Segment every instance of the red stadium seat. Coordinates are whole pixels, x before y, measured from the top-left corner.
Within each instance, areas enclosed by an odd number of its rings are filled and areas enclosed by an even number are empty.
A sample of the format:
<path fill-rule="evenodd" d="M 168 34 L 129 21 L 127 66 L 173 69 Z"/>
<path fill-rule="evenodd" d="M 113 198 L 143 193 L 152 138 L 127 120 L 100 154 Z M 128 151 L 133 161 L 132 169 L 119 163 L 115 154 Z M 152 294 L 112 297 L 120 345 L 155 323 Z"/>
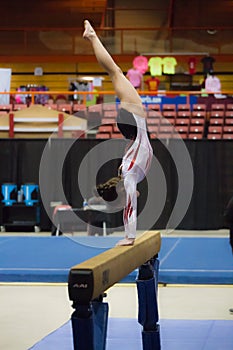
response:
<path fill-rule="evenodd" d="M 182 126 L 175 126 L 175 131 L 180 134 L 183 138 L 186 138 L 188 135 L 189 129 L 190 128 L 186 125 Z"/>
<path fill-rule="evenodd" d="M 117 116 L 117 110 L 104 110 L 103 114 L 104 118 L 116 118 Z"/>
<path fill-rule="evenodd" d="M 211 134 L 218 134 L 222 135 L 223 127 L 222 125 L 210 125 L 208 128 L 208 135 Z"/>
<path fill-rule="evenodd" d="M 222 135 L 222 139 L 226 139 L 233 140 L 233 132 L 232 134 L 228 133 L 223 133 Z"/>
<path fill-rule="evenodd" d="M 112 124 L 116 123 L 116 119 L 114 118 L 109 118 L 111 117 L 107 118 L 102 118 L 101 120 L 101 124 Z"/>
<path fill-rule="evenodd" d="M 224 125 L 223 128 L 223 133 L 228 133 L 233 134 L 233 123 L 231 127 L 231 125 Z"/>
<path fill-rule="evenodd" d="M 233 118 L 227 118 L 226 116 L 225 121 L 225 125 L 233 125 Z"/>
<path fill-rule="evenodd" d="M 61 103 L 57 105 L 58 110 L 66 113 L 71 114 L 72 112 L 72 105 L 69 103 L 65 104 L 67 103 L 62 104 L 64 103 Z"/>
<path fill-rule="evenodd" d="M 122 134 L 119 132 L 114 132 L 111 134 L 111 138 L 123 139 L 124 138 Z"/>
<path fill-rule="evenodd" d="M 213 103 L 211 106 L 211 110 L 214 111 L 224 111 L 225 109 L 225 104 L 221 104 Z"/>
<path fill-rule="evenodd" d="M 190 125 L 189 132 L 189 138 L 194 138 L 194 135 L 196 135 L 196 138 L 203 138 L 204 134 L 204 125 Z"/>
<path fill-rule="evenodd" d="M 184 111 L 186 110 L 182 111 L 178 111 L 177 113 L 177 117 L 182 118 L 186 118 L 184 117 L 189 118 L 191 117 L 191 112 L 189 111 Z"/>
<path fill-rule="evenodd" d="M 162 124 L 164 125 L 160 125 L 158 134 L 160 138 L 162 136 L 167 137 L 171 137 L 174 131 L 174 127 L 170 125 L 166 125 Z"/>
<path fill-rule="evenodd" d="M 158 118 L 148 117 L 147 120 L 147 125 L 159 125 L 160 124 L 160 120 L 162 119 Z"/>
<path fill-rule="evenodd" d="M 108 139 L 112 136 L 111 135 L 110 133 L 99 132 L 101 133 L 97 133 L 96 136 L 97 139 Z"/>
<path fill-rule="evenodd" d="M 2 104 L 4 105 L 0 105 L 0 111 L 4 111 L 8 112 L 12 111 L 13 106 L 11 105 L 13 104 Z"/>
<path fill-rule="evenodd" d="M 205 123 L 205 118 L 191 118 L 190 120 L 190 124 L 193 125 L 204 125 Z"/>
<path fill-rule="evenodd" d="M 207 139 L 213 139 L 211 140 L 221 139 L 222 138 L 222 134 L 214 133 L 210 133 L 207 135 Z"/>
<path fill-rule="evenodd" d="M 161 118 L 162 116 L 161 112 L 152 110 L 150 110 L 147 112 L 147 116 L 150 117 L 152 117 Z"/>
<path fill-rule="evenodd" d="M 27 108 L 27 105 L 25 104 L 14 104 L 13 106 L 13 110 L 16 111 L 21 110 Z"/>
<path fill-rule="evenodd" d="M 175 119 L 177 115 L 176 111 L 163 111 L 163 117 L 167 119 Z"/>
<path fill-rule="evenodd" d="M 216 111 L 211 111 L 210 114 L 210 118 L 224 118 L 224 111 L 220 110 L 214 110 Z"/>
<path fill-rule="evenodd" d="M 177 109 L 179 111 L 190 111 L 190 104 L 178 104 Z"/>
<path fill-rule="evenodd" d="M 113 139 L 123 139 L 124 137 L 121 132 L 112 132 L 111 137 Z"/>
<path fill-rule="evenodd" d="M 203 137 L 204 136 L 200 133 L 189 133 L 188 138 L 190 139 L 194 139 L 194 140 L 198 139 L 202 139 Z"/>
<path fill-rule="evenodd" d="M 117 110 L 116 103 L 104 103 L 103 106 L 103 110 L 105 111 L 109 110 L 107 111 L 114 111 L 115 110 L 116 111 Z"/>
<path fill-rule="evenodd" d="M 225 118 L 233 118 L 233 110 L 231 111 L 226 111 L 225 114 Z"/>
<path fill-rule="evenodd" d="M 159 125 L 148 125 L 148 129 L 149 133 L 157 133 L 159 129 Z"/>
<path fill-rule="evenodd" d="M 160 104 L 149 104 L 147 105 L 147 109 L 148 111 L 152 110 L 160 112 L 161 110 Z"/>
<path fill-rule="evenodd" d="M 226 107 L 226 111 L 233 111 L 233 104 L 227 104 Z"/>
<path fill-rule="evenodd" d="M 163 104 L 162 108 L 163 112 L 166 111 L 176 111 L 176 105 L 174 104 Z"/>
<path fill-rule="evenodd" d="M 206 118 L 206 112 L 202 110 L 203 111 L 200 111 L 196 110 L 192 112 L 192 117 L 197 118 Z"/>
<path fill-rule="evenodd" d="M 206 111 L 206 105 L 204 104 L 193 104 L 193 111 Z"/>
<path fill-rule="evenodd" d="M 178 118 L 177 116 L 176 120 L 175 125 L 187 125 L 187 127 L 190 123 L 190 120 L 191 119 L 182 117 Z"/>
<path fill-rule="evenodd" d="M 224 123 L 224 119 L 219 117 L 220 118 L 216 118 L 212 117 L 211 119 L 210 117 L 209 124 L 212 125 L 223 125 Z"/>
<path fill-rule="evenodd" d="M 100 127 L 99 125 L 98 132 L 106 133 L 110 133 L 110 135 L 113 131 L 113 129 L 112 125 L 101 125 Z"/>

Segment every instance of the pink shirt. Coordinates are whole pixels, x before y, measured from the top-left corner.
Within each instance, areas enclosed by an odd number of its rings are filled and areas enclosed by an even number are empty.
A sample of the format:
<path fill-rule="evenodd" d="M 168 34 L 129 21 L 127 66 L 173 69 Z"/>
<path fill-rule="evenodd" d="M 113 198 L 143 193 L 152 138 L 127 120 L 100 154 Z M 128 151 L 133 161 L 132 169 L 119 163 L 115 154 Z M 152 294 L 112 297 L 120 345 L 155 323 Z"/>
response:
<path fill-rule="evenodd" d="M 134 87 L 137 88 L 141 86 L 142 78 L 143 76 L 141 72 L 136 69 L 134 69 L 132 68 L 128 70 L 127 75 L 126 75 L 129 80 Z"/>

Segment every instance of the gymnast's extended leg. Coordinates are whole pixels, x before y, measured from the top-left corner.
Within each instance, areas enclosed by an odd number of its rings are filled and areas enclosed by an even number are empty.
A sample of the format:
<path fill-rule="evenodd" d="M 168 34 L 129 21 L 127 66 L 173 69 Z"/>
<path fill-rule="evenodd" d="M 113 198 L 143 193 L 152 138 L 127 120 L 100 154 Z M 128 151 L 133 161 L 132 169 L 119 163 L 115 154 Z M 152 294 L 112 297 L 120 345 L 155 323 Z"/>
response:
<path fill-rule="evenodd" d="M 114 61 L 101 42 L 89 22 L 90 21 L 85 20 L 84 22 L 85 30 L 83 34 L 83 37 L 91 42 L 94 52 L 98 62 L 109 75 L 113 84 L 115 91 L 121 102 L 121 106 L 127 110 L 132 113 L 135 113 L 145 118 L 145 114 L 141 100 L 141 99 L 136 90 L 132 85 L 129 80 L 125 77 L 122 71 Z"/>

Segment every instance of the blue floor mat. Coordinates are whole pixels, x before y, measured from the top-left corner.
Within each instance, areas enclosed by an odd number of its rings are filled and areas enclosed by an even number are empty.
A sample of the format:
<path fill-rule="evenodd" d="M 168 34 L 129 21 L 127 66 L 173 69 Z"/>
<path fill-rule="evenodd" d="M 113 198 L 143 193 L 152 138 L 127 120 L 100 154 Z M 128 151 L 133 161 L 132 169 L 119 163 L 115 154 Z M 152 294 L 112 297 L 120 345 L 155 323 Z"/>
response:
<path fill-rule="evenodd" d="M 161 349 L 166 350 L 233 350 L 233 321 L 213 320 L 171 320 L 163 319 L 159 321 L 160 327 Z M 119 318 L 110 318 L 108 326 L 106 350 L 142 350 L 141 335 L 141 327 L 135 319 Z M 54 349 L 71 350 L 73 349 L 71 323 L 70 321 L 54 332 L 50 334 L 32 347 L 31 350 L 49 350 Z"/>
<path fill-rule="evenodd" d="M 0 239 L 0 282 L 67 282 L 70 268 L 75 265 L 81 262 L 99 254 L 110 248 L 114 247 L 120 237 L 67 237 L 67 236 L 55 237 L 1 236 Z M 164 283 L 188 283 L 211 284 L 233 284 L 233 271 L 232 256 L 228 238 L 189 238 L 191 237 L 174 238 L 166 237 L 162 239 L 161 250 L 159 254 L 160 265 L 159 278 L 159 282 Z M 124 278 L 123 282 L 134 282 L 137 274 L 137 269 Z"/>

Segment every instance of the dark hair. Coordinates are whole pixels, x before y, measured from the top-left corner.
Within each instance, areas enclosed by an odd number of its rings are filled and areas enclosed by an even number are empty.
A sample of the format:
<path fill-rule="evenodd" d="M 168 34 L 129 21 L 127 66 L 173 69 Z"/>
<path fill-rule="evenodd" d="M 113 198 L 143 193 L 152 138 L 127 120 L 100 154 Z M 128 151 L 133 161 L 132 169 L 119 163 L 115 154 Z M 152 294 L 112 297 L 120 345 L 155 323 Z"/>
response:
<path fill-rule="evenodd" d="M 123 136 L 127 139 L 135 140 L 137 136 L 137 125 L 134 117 L 132 113 L 123 108 L 121 108 L 117 116 L 117 125 L 119 129 Z"/>
<path fill-rule="evenodd" d="M 110 179 L 106 182 L 102 184 L 97 185 L 97 187 L 96 188 L 98 193 L 104 200 L 109 201 L 113 201 L 117 198 L 118 194 L 117 193 L 116 188 L 120 181 L 123 181 L 121 177 L 119 175 L 118 177 L 114 177 Z"/>

